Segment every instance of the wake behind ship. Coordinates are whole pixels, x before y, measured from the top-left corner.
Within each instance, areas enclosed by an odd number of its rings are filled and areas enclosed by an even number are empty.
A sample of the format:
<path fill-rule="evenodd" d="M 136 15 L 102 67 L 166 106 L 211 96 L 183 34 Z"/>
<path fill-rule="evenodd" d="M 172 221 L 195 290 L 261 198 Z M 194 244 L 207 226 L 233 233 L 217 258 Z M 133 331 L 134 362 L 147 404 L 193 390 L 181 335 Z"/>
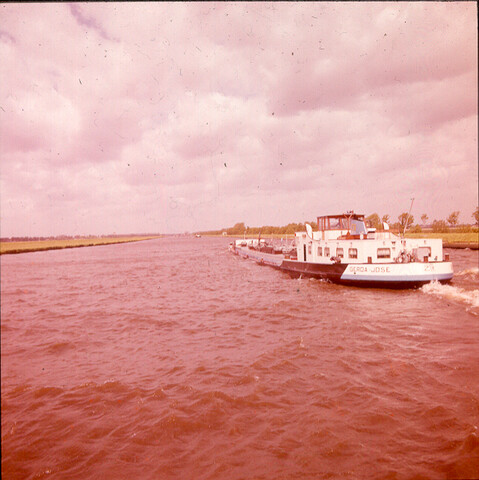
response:
<path fill-rule="evenodd" d="M 261 264 L 269 265 L 287 272 L 294 276 L 305 276 L 326 280 L 343 285 L 386 288 L 416 288 L 433 281 L 444 283 L 450 282 L 453 276 L 453 267 L 448 255 L 443 252 L 442 240 L 429 238 L 415 239 L 406 239 L 393 234 L 385 223 L 386 231 L 380 231 L 365 226 L 364 215 L 349 212 L 345 214 L 321 216 L 317 218 L 318 230 L 314 232 L 310 225 L 306 225 L 306 232 L 296 232 L 293 247 L 276 246 L 260 239 L 236 240 L 230 244 L 230 250 L 241 257 L 251 259 Z"/>

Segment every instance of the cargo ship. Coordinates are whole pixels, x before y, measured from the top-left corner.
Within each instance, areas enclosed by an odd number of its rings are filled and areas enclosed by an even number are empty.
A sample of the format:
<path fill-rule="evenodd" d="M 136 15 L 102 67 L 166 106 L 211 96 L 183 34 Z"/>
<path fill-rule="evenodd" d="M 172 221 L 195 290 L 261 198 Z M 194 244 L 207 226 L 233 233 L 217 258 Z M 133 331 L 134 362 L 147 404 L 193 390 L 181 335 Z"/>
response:
<path fill-rule="evenodd" d="M 403 289 L 404 288 L 417 288 L 432 281 L 444 283 L 450 282 L 453 276 L 453 267 L 448 254 L 443 251 L 442 239 L 429 238 L 413 239 L 393 234 L 389 229 L 388 225 L 384 223 L 384 230 L 380 231 L 366 226 L 364 215 L 348 212 L 344 214 L 321 216 L 317 217 L 317 230 L 313 231 L 312 226 L 306 223 L 306 232 L 296 232 L 293 245 L 278 245 L 260 238 L 256 239 L 237 239 L 228 246 L 234 254 L 253 260 L 262 265 L 268 265 L 284 271 L 294 276 L 310 277 L 350 286 Z"/>

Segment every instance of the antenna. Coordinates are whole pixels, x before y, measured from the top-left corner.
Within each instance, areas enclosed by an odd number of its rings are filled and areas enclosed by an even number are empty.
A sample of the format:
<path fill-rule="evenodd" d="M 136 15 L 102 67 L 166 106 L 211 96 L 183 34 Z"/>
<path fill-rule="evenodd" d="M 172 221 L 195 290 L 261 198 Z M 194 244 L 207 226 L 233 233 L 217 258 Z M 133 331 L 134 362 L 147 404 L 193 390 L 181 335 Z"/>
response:
<path fill-rule="evenodd" d="M 347 223 L 348 235 L 350 234 L 351 224 L 351 219 L 354 214 L 354 211 L 352 210 L 348 211 L 347 212 L 345 215 L 346 216 L 348 220 Z"/>
<path fill-rule="evenodd" d="M 415 197 L 411 198 L 411 205 L 408 214 L 406 218 L 403 234 L 403 236 L 405 235 L 407 228 L 408 222 L 412 208 Z"/>

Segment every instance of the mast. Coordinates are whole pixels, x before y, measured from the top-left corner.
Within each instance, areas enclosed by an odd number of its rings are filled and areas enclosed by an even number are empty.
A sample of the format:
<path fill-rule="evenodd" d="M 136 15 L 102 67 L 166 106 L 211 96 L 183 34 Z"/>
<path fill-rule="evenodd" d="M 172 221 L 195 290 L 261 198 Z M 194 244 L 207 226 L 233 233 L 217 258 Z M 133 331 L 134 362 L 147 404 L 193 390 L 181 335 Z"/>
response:
<path fill-rule="evenodd" d="M 408 222 L 412 208 L 415 197 L 411 198 L 411 205 L 408 214 L 406 218 L 403 234 L 403 238 L 404 237 L 407 229 Z"/>
<path fill-rule="evenodd" d="M 351 225 L 351 219 L 354 214 L 354 211 L 352 210 L 348 211 L 347 212 L 345 215 L 347 218 L 347 226 L 348 230 L 347 235 L 351 234 L 350 233 Z"/>

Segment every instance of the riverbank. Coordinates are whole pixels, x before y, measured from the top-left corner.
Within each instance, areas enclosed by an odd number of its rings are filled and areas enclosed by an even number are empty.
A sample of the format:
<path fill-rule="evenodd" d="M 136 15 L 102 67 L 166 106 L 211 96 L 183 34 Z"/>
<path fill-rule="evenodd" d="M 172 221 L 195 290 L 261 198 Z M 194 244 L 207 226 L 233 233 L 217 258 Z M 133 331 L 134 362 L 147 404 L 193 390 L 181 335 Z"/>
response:
<path fill-rule="evenodd" d="M 453 232 L 441 233 L 423 232 L 421 233 L 406 233 L 406 238 L 441 238 L 443 242 L 443 246 L 446 248 L 451 248 L 462 249 L 467 248 L 475 250 L 479 250 L 479 235 L 477 232 L 459 233 Z M 280 238 L 292 240 L 294 239 L 294 234 L 262 234 L 260 238 Z M 214 237 L 243 238 L 243 235 L 223 235 L 202 233 L 202 236 Z M 258 238 L 258 234 L 246 234 L 244 238 Z"/>
<path fill-rule="evenodd" d="M 477 243 L 450 243 L 444 242 L 443 245 L 444 248 L 463 249 L 470 248 L 468 249 L 475 250 L 479 250 L 479 244 Z"/>
<path fill-rule="evenodd" d="M 407 238 L 442 238 L 444 248 L 464 249 L 467 248 L 475 250 L 479 250 L 479 234 L 476 232 L 460 233 L 452 232 L 442 233 L 425 232 L 421 233 L 406 233 Z"/>
<path fill-rule="evenodd" d="M 50 250 L 96 246 L 116 244 L 122 243 L 135 242 L 159 238 L 155 236 L 148 237 L 106 237 L 84 238 L 53 240 L 22 241 L 4 242 L 0 242 L 0 255 L 5 254 L 13 254 L 33 252 Z"/>

